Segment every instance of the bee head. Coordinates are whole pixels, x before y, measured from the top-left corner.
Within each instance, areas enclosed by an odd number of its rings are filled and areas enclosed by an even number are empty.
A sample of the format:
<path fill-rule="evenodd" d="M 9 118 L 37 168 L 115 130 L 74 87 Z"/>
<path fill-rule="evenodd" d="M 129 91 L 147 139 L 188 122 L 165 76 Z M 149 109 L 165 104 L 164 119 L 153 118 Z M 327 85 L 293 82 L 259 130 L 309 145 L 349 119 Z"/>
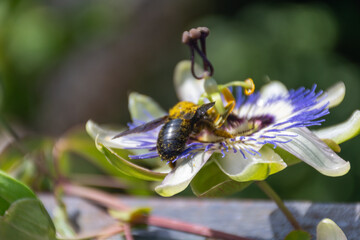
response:
<path fill-rule="evenodd" d="M 193 118 L 193 119 L 198 120 L 202 119 L 207 113 L 207 112 L 210 108 L 214 106 L 215 102 L 211 102 L 211 103 L 204 104 L 197 109 L 195 114 Z"/>

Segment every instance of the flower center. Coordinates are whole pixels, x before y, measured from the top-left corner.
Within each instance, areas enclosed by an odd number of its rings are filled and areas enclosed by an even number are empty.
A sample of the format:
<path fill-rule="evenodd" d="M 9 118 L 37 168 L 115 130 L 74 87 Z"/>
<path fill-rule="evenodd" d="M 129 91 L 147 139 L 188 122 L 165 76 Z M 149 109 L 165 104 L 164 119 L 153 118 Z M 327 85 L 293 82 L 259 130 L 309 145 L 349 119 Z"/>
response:
<path fill-rule="evenodd" d="M 220 129 L 225 131 L 231 134 L 235 138 L 241 136 L 250 136 L 254 133 L 274 123 L 274 117 L 270 115 L 257 116 L 250 118 L 240 118 L 234 114 L 230 114 L 227 119 L 224 125 Z M 192 136 L 191 135 L 191 139 L 205 143 L 210 142 L 219 142 L 227 140 L 232 140 L 230 139 L 226 139 L 222 137 L 216 135 L 212 132 L 204 128 L 201 132 Z"/>

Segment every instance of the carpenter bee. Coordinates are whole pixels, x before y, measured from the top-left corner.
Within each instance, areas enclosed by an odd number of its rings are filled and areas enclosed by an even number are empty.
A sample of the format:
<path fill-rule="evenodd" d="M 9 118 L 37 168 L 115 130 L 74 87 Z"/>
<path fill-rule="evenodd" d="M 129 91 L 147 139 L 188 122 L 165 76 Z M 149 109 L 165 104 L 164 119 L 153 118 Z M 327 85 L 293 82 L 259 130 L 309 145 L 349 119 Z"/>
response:
<path fill-rule="evenodd" d="M 217 129 L 207 111 L 214 106 L 215 102 L 204 104 L 200 106 L 190 102 L 182 101 L 169 110 L 169 115 L 159 118 L 147 123 L 125 131 L 115 136 L 115 138 L 131 134 L 149 131 L 163 124 L 163 125 L 158 135 L 157 142 L 157 151 L 162 160 L 169 161 L 175 160 L 185 149 L 188 141 L 193 133 L 197 133 L 206 128 L 213 131 L 216 135 L 226 137 L 232 136 L 223 130 Z"/>

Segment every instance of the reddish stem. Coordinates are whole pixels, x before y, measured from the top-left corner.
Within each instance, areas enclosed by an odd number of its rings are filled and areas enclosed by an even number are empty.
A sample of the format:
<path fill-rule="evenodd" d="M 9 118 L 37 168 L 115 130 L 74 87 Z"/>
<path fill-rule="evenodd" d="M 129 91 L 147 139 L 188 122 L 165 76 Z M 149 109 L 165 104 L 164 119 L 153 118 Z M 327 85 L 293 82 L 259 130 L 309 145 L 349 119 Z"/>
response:
<path fill-rule="evenodd" d="M 124 224 L 124 231 L 125 239 L 128 240 L 134 240 L 133 237 L 131 233 L 131 228 L 130 224 L 126 224 L 128 223 Z"/>
<path fill-rule="evenodd" d="M 70 237 L 64 238 L 57 238 L 60 240 L 81 240 L 90 239 L 105 240 L 114 235 L 120 233 L 124 232 L 124 227 L 118 223 L 111 225 L 108 227 L 100 231 L 95 233 L 85 234 L 81 234 L 74 237 L 68 238 Z"/>
<path fill-rule="evenodd" d="M 211 238 L 215 238 L 227 240 L 250 240 L 250 239 L 234 235 L 219 231 L 214 230 L 208 227 L 180 221 L 168 218 L 154 216 L 150 215 L 151 216 L 142 216 L 133 221 L 133 223 L 144 224 L 185 232 L 207 237 Z M 94 201 L 109 208 L 111 208 L 123 211 L 130 210 L 130 207 L 124 204 L 117 198 L 107 193 L 97 190 L 85 187 L 78 186 L 70 184 L 63 184 L 63 188 L 64 192 L 71 195 L 80 197 Z M 126 233 L 126 224 L 123 229 Z M 129 229 L 130 231 L 130 227 L 128 224 Z"/>
<path fill-rule="evenodd" d="M 98 238 L 96 239 L 101 240 L 105 240 L 114 235 L 123 232 L 125 233 L 125 227 L 118 224 L 114 224 L 116 225 L 111 225 L 111 226 L 101 231 L 97 236 Z"/>
<path fill-rule="evenodd" d="M 124 211 L 130 210 L 130 207 L 129 207 L 122 203 L 119 199 L 101 191 L 90 188 L 68 184 L 62 184 L 64 192 L 70 195 L 76 196 L 88 199 L 101 204 L 102 205 L 106 206 L 109 208 L 111 208 Z"/>
<path fill-rule="evenodd" d="M 189 223 L 184 222 L 172 219 L 154 216 L 143 216 L 136 220 L 135 222 L 169 229 L 190 233 L 211 238 L 221 239 L 228 240 L 250 240 L 250 239 L 234 235 L 219 231 L 214 230 L 205 226 Z"/>

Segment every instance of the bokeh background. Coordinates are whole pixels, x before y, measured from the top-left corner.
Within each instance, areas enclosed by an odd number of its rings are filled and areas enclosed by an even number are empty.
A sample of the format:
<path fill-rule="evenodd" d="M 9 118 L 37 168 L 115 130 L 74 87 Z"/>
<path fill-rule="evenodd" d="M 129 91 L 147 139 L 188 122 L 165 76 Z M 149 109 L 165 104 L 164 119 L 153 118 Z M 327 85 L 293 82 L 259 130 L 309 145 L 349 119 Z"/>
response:
<path fill-rule="evenodd" d="M 51 156 L 49 162 L 46 157 L 55 141 L 75 126 L 83 126 L 89 118 L 101 123 L 125 124 L 130 119 L 127 108 L 127 97 L 130 91 L 134 91 L 151 96 L 167 110 L 177 102 L 172 82 L 173 70 L 178 61 L 189 58 L 189 49 L 181 43 L 181 33 L 191 27 L 206 26 L 212 31 L 208 40 L 208 55 L 215 68 L 215 77 L 220 83 L 252 77 L 259 88 L 267 79 L 280 80 L 290 88 L 309 87 L 316 83 L 320 89 L 324 89 L 339 81 L 344 81 L 347 88 L 345 99 L 340 106 L 332 110 L 324 125 L 330 125 L 346 120 L 355 109 L 360 108 L 360 5 L 358 1 L 251 1 L 183 0 L 173 1 L 159 0 L 155 1 L 137 0 L 89 0 L 85 1 L 57 0 L 44 1 L 32 0 L 1 0 L 0 5 L 0 94 L 1 116 L 29 141 L 24 144 L 37 153 L 41 152 L 40 162 L 31 160 L 34 154 L 24 154 L 5 146 L 9 138 L 4 127 L 0 127 L 0 168 L 10 172 L 38 190 L 51 190 L 51 181 L 45 177 L 41 181 L 36 177 L 44 166 L 52 171 Z M 332 201 L 345 202 L 360 201 L 360 138 L 358 137 L 341 145 L 342 149 L 340 156 L 351 162 L 352 168 L 346 176 L 335 178 L 326 177 L 304 164 L 299 164 L 269 178 L 269 181 L 284 199 L 302 199 L 327 202 Z M 95 164 L 81 159 L 81 154 L 69 154 L 66 169 L 73 174 L 81 173 L 85 182 L 96 179 L 94 173 L 100 176 L 112 174 L 112 170 L 102 168 Z M 143 182 L 117 175 L 121 180 L 110 190 L 137 194 L 153 194 Z M 254 185 L 232 197 L 261 198 L 265 197 Z M 193 196 L 190 190 L 181 195 Z"/>

